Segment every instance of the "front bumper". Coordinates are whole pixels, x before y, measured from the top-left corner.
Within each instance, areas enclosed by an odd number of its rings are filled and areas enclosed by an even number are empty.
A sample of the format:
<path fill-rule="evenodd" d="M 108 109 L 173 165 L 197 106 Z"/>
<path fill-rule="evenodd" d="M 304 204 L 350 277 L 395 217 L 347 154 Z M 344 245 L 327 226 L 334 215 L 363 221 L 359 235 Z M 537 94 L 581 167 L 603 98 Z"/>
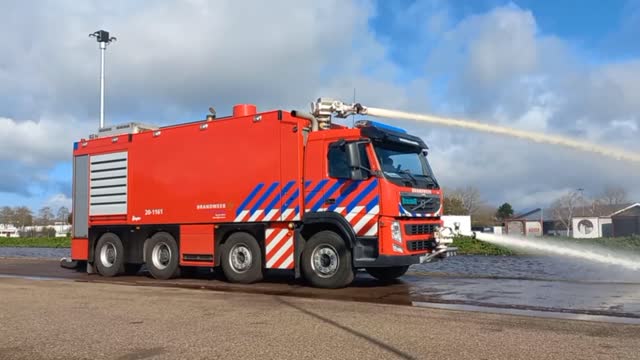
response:
<path fill-rule="evenodd" d="M 454 247 L 449 247 L 445 245 L 440 245 L 432 252 L 419 257 L 420 259 L 420 263 L 425 263 L 430 262 L 434 260 L 440 260 L 449 257 L 456 256 L 458 248 Z"/>

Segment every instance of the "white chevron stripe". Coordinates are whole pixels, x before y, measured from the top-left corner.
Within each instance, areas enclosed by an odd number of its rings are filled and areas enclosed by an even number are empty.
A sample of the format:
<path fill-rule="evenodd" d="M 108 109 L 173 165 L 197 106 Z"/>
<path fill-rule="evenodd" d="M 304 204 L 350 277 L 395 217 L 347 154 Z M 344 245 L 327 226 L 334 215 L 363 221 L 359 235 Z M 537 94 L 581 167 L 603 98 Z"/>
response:
<path fill-rule="evenodd" d="M 275 230 L 273 229 L 267 229 L 265 233 L 265 239 L 268 239 Z"/>
<path fill-rule="evenodd" d="M 248 210 L 243 210 L 235 219 L 234 221 L 236 222 L 240 222 L 243 221 L 246 216 L 249 212 Z"/>
<path fill-rule="evenodd" d="M 368 213 L 368 214 L 372 214 L 375 215 L 379 213 L 379 206 L 377 205 L 373 207 Z"/>
<path fill-rule="evenodd" d="M 290 208 L 285 210 L 282 216 L 282 220 L 286 220 L 291 214 L 291 213 L 295 210 Z"/>
<path fill-rule="evenodd" d="M 272 209 L 266 216 L 264 219 L 264 221 L 270 221 L 278 212 L 278 210 L 276 209 Z"/>
<path fill-rule="evenodd" d="M 287 252 L 289 248 L 293 247 L 293 241 L 292 237 L 289 237 L 276 253 L 269 259 L 267 263 L 267 267 L 270 268 L 283 256 L 283 254 Z"/>
<path fill-rule="evenodd" d="M 267 244 L 266 249 L 266 254 L 267 254 L 275 247 L 276 247 L 285 236 L 287 233 L 287 229 L 282 229 L 284 230 L 278 230 L 280 231 L 272 241 Z"/>
<path fill-rule="evenodd" d="M 376 222 L 365 234 L 365 236 L 373 236 L 377 234 L 378 232 L 378 223 Z"/>
<path fill-rule="evenodd" d="M 366 215 L 362 217 L 358 223 L 354 226 L 354 230 L 357 234 L 374 216 L 373 214 L 366 214 Z"/>
<path fill-rule="evenodd" d="M 263 212 L 263 210 L 257 210 L 249 219 L 249 220 L 247 221 L 252 222 L 258 219 L 259 217 Z"/>
<path fill-rule="evenodd" d="M 278 267 L 281 269 L 287 269 L 292 264 L 294 259 L 293 252 L 288 256 L 288 258 Z"/>
<path fill-rule="evenodd" d="M 352 209 L 352 211 L 346 216 L 346 220 L 350 222 L 355 216 L 361 212 L 364 208 L 363 206 L 357 206 Z"/>
<path fill-rule="evenodd" d="M 345 209 L 345 207 L 338 207 L 334 209 L 334 212 L 341 214 L 342 214 Z"/>

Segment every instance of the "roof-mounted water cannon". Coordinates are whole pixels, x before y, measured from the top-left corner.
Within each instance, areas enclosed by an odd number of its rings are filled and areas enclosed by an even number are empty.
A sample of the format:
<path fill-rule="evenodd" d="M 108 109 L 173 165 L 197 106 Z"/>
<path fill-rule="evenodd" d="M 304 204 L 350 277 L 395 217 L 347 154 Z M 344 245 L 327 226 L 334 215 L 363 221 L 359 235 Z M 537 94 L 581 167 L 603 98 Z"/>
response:
<path fill-rule="evenodd" d="M 367 108 L 358 103 L 348 104 L 341 101 L 329 98 L 318 98 L 316 101 L 311 103 L 311 114 L 317 119 L 320 130 L 325 130 L 331 128 L 331 119 L 333 114 L 339 118 L 346 118 L 351 115 L 358 114 L 366 114 Z"/>

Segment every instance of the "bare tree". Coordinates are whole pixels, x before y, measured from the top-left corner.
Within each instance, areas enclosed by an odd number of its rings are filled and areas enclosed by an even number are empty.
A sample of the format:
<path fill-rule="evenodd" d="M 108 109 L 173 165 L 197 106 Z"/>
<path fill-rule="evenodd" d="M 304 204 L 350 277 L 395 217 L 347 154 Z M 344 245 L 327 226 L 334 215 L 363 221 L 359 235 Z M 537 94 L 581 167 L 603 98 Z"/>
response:
<path fill-rule="evenodd" d="M 14 214 L 12 222 L 17 228 L 22 229 L 26 226 L 29 226 L 33 224 L 33 213 L 28 207 L 24 206 L 20 206 L 13 209 L 13 214 Z"/>
<path fill-rule="evenodd" d="M 572 220 L 575 215 L 576 210 L 580 203 L 581 198 L 581 194 L 575 191 L 571 191 L 567 194 L 562 196 L 558 199 L 552 204 L 551 208 L 554 218 L 562 223 L 566 227 L 567 231 L 567 236 L 569 236 L 572 228 Z"/>
<path fill-rule="evenodd" d="M 624 188 L 617 186 L 608 186 L 600 195 L 598 199 L 599 203 L 606 205 L 618 205 L 628 203 L 628 197 L 627 192 Z"/>
<path fill-rule="evenodd" d="M 483 203 L 481 199 L 479 190 L 477 188 L 470 186 L 460 189 L 456 191 L 458 193 L 461 200 L 466 211 L 470 215 L 474 215 L 478 210 Z"/>
<path fill-rule="evenodd" d="M 64 206 L 63 206 L 59 208 L 57 212 L 57 218 L 56 216 L 57 221 L 64 222 L 68 222 L 68 218 L 69 214 L 70 213 L 68 208 Z"/>
<path fill-rule="evenodd" d="M 497 221 L 495 214 L 495 208 L 491 206 L 487 205 L 480 205 L 472 219 L 472 225 L 477 226 L 494 226 Z"/>
<path fill-rule="evenodd" d="M 44 206 L 39 210 L 38 215 L 38 221 L 40 225 L 50 225 L 52 220 L 54 219 L 54 215 L 52 209 L 48 206 Z"/>
<path fill-rule="evenodd" d="M 13 210 L 10 206 L 5 206 L 0 209 L 0 224 L 12 224 L 14 220 L 15 215 Z"/>
<path fill-rule="evenodd" d="M 463 205 L 462 201 L 459 197 L 455 196 L 444 195 L 444 210 L 443 208 L 444 215 L 466 215 L 466 210 Z"/>

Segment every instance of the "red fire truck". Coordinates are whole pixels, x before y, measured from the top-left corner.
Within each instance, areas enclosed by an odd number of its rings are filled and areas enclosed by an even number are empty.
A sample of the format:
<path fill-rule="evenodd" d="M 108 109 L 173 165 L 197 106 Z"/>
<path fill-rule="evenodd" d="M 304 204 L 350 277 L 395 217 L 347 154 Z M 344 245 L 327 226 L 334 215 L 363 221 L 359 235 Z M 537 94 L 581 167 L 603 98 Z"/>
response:
<path fill-rule="evenodd" d="M 399 128 L 368 120 L 358 120 L 353 128 L 332 123 L 331 118 L 365 113 L 363 106 L 322 98 L 311 104 L 312 112 L 278 110 L 258 112 L 254 105 L 235 105 L 232 116 L 217 119 L 214 111 L 203 120 L 161 127 L 132 123 L 102 128 L 94 135 L 73 144 L 73 224 L 70 261 L 107 277 L 138 272 L 143 264 L 156 279 L 180 277 L 180 271 L 198 267 L 220 270 L 229 282 L 252 283 L 262 280 L 267 269 L 287 269 L 316 287 L 335 288 L 350 285 L 358 268 L 386 281 L 402 276 L 411 265 L 455 255 L 455 249 L 446 245 L 452 241 L 441 235 L 442 193 L 426 157 L 427 147 L 423 140 Z"/>

